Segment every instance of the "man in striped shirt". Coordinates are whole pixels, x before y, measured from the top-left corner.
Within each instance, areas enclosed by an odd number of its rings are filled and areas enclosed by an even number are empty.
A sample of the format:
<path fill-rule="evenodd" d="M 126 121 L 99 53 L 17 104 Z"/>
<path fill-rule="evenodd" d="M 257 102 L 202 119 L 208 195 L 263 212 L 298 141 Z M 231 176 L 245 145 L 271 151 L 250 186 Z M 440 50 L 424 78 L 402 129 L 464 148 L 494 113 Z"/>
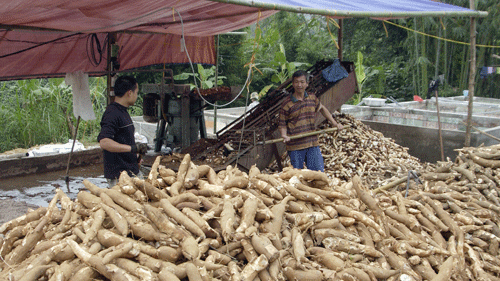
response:
<path fill-rule="evenodd" d="M 315 125 L 316 113 L 319 112 L 332 124 L 340 130 L 344 127 L 335 121 L 327 108 L 321 104 L 319 100 L 314 94 L 310 94 L 305 91 L 308 86 L 308 76 L 304 71 L 298 70 L 292 76 L 292 84 L 294 91 L 290 96 L 285 99 L 281 108 L 279 116 L 279 129 L 281 136 L 284 140 L 293 168 L 302 169 L 305 161 L 307 169 L 319 171 L 324 171 L 324 163 L 319 146 L 318 135 L 315 135 L 301 138 L 289 139 L 292 136 L 316 131 Z"/>

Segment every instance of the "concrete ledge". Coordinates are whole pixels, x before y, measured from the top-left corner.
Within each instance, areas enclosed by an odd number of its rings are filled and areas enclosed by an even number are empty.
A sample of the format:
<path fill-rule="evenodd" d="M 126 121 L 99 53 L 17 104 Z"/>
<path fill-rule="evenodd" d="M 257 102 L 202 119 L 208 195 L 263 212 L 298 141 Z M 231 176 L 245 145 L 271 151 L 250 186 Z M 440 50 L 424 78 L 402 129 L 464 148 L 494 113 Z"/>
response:
<path fill-rule="evenodd" d="M 60 170 L 66 170 L 69 154 L 68 152 L 63 154 L 59 154 L 36 157 L 26 157 L 14 159 L 7 159 L 0 162 L 0 169 L 3 173 L 0 173 L 0 179 L 18 176 L 22 176 L 30 174 L 43 173 Z M 70 167 L 76 167 L 85 166 L 93 164 L 99 164 L 103 162 L 103 155 L 101 147 L 95 147 L 87 150 L 73 152 L 71 158 Z"/>

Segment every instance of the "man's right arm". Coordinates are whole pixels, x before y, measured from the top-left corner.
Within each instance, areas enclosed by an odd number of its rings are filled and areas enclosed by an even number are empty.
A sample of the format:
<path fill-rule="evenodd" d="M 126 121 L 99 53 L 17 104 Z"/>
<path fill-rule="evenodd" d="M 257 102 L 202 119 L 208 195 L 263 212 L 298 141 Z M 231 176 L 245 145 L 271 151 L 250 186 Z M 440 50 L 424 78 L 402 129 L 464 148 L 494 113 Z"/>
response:
<path fill-rule="evenodd" d="M 121 153 L 132 152 L 132 145 L 123 144 L 119 143 L 111 138 L 116 134 L 117 130 L 117 117 L 115 114 L 111 114 L 107 109 L 103 116 L 100 124 L 101 126 L 101 130 L 97 138 L 101 148 L 109 152 L 116 153 Z"/>
<path fill-rule="evenodd" d="M 291 140 L 290 139 L 287 135 L 287 132 L 286 127 L 279 127 L 279 131 L 281 135 L 281 136 L 283 139 L 284 143 L 286 143 Z"/>
<path fill-rule="evenodd" d="M 291 140 L 290 139 L 287 135 L 286 117 L 286 113 L 284 109 L 284 104 L 283 104 L 280 110 L 279 115 L 279 122 L 278 129 L 282 138 L 284 143 L 286 143 Z"/>
<path fill-rule="evenodd" d="M 100 146 L 102 149 L 110 152 L 117 153 L 132 152 L 132 146 L 125 144 L 121 144 L 109 138 L 102 138 L 99 142 Z"/>

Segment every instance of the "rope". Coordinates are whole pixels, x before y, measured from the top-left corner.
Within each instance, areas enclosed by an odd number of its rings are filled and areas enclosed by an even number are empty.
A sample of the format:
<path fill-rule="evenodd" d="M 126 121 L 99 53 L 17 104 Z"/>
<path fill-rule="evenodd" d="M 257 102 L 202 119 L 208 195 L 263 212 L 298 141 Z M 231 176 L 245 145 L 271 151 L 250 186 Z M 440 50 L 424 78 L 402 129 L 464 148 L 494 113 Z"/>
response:
<path fill-rule="evenodd" d="M 470 43 L 455 40 L 441 37 L 434 35 L 433 35 L 419 31 L 400 25 L 386 20 L 383 20 L 384 23 L 388 23 L 390 24 L 409 31 L 417 33 L 421 35 L 433 38 L 444 41 L 465 45 L 470 45 Z M 494 48 L 500 48 L 500 46 L 475 44 L 477 47 Z"/>
<path fill-rule="evenodd" d="M 336 45 L 337 49 L 341 49 L 340 48 L 331 31 L 330 28 L 328 21 L 330 21 L 334 22 L 338 29 L 340 27 L 333 19 L 329 18 L 328 17 L 327 23 L 328 31 L 331 38 L 335 45 Z"/>

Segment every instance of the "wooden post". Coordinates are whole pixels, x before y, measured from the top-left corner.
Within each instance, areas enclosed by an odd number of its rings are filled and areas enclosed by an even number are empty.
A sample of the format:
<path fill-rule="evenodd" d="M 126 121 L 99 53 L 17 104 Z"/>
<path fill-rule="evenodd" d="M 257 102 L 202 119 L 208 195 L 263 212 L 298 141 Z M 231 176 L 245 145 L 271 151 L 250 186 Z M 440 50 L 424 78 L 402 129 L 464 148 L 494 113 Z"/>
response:
<path fill-rule="evenodd" d="M 273 154 L 276 160 L 278 167 L 279 172 L 283 171 L 283 166 L 281 156 L 278 151 L 277 144 L 273 142 L 272 147 Z"/>
<path fill-rule="evenodd" d="M 338 58 L 341 62 L 343 59 L 343 53 L 342 55 L 343 49 L 343 19 L 339 19 L 338 24 L 339 24 L 338 37 L 338 43 L 339 47 L 338 52 Z"/>
<path fill-rule="evenodd" d="M 216 135 L 217 133 L 217 101 L 215 101 L 214 104 L 215 104 L 214 108 L 213 123 L 213 134 Z"/>
<path fill-rule="evenodd" d="M 117 37 L 116 33 L 108 33 L 107 48 L 107 64 L 106 68 L 107 82 L 107 104 L 111 104 L 114 100 L 114 96 L 110 96 L 111 90 L 113 88 L 112 79 L 113 76 L 116 75 L 114 67 L 111 59 L 112 55 L 112 48 L 115 43 L 116 43 Z"/>
<path fill-rule="evenodd" d="M 338 24 L 339 24 L 338 37 L 338 47 L 339 45 L 338 54 L 338 58 L 341 63 L 343 60 L 343 19 L 339 19 Z M 340 107 L 337 111 L 342 112 L 342 110 Z"/>
<path fill-rule="evenodd" d="M 471 142 L 471 129 L 473 109 L 473 103 L 475 82 L 476 68 L 476 21 L 475 17 L 471 17 L 470 34 L 470 58 L 471 56 L 470 67 L 469 79 L 468 98 L 469 101 L 468 106 L 468 110 L 466 132 L 465 147 L 469 147 Z M 470 10 L 475 8 L 474 0 L 470 0 Z"/>
<path fill-rule="evenodd" d="M 73 153 L 74 147 L 76 141 L 78 130 L 79 125 L 81 117 L 79 115 L 77 118 L 77 122 L 75 131 L 72 137 L 73 137 L 73 141 L 70 153 L 69 154 L 67 163 L 66 172 L 65 181 L 67 185 L 68 192 L 70 191 L 69 188 L 69 169 L 71 161 L 71 157 Z"/>
<path fill-rule="evenodd" d="M 217 84 L 218 79 L 219 61 L 218 59 L 219 55 L 219 42 L 220 38 L 218 33 L 217 36 L 216 51 L 215 64 L 216 62 L 215 77 L 215 87 L 219 86 Z"/>
<path fill-rule="evenodd" d="M 108 106 L 111 102 L 111 96 L 110 98 L 111 88 L 113 87 L 111 79 L 112 66 L 111 59 L 111 47 L 112 43 L 110 39 L 112 38 L 112 33 L 108 33 L 108 37 L 109 39 L 107 45 L 107 68 L 106 66 L 107 75 L 106 73 L 107 79 L 107 104 Z"/>
<path fill-rule="evenodd" d="M 442 132 L 440 118 L 440 114 L 438 100 L 438 92 L 436 89 L 435 93 L 436 101 L 437 114 L 438 120 L 438 131 L 440 146 L 441 157 L 441 161 L 445 162 L 444 161 L 444 150 L 442 136 Z"/>
<path fill-rule="evenodd" d="M 216 53 L 216 61 L 215 80 L 216 86 L 214 87 L 217 87 L 218 74 L 218 70 L 219 64 L 218 65 L 219 59 L 218 61 L 219 53 L 219 42 L 220 38 L 218 34 L 217 36 Z M 213 134 L 216 135 L 217 131 L 217 101 L 215 101 L 214 104 L 214 108 L 213 127 Z"/>
<path fill-rule="evenodd" d="M 471 128 L 479 132 L 480 133 L 485 135 L 500 142 L 500 138 L 494 136 L 488 133 L 473 126 L 471 126 Z M 461 121 L 460 121 L 462 124 L 467 125 L 465 122 Z"/>

